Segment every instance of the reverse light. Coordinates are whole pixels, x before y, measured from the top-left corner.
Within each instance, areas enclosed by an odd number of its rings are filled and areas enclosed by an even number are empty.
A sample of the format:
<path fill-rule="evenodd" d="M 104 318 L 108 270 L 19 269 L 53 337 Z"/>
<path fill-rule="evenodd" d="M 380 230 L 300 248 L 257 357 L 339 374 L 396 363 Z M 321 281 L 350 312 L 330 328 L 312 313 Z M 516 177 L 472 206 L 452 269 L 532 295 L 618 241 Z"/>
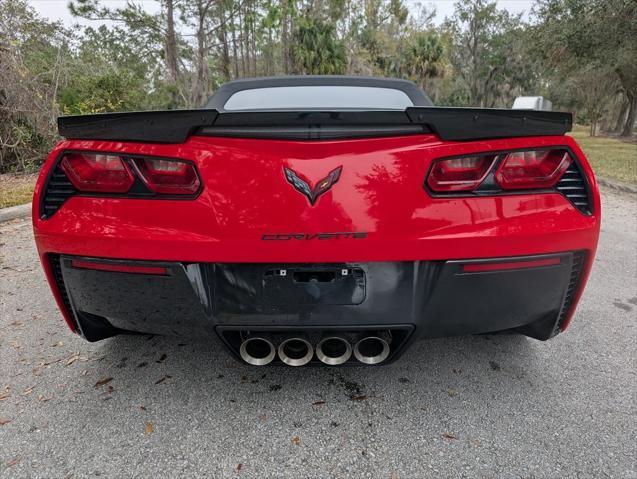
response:
<path fill-rule="evenodd" d="M 435 160 L 427 179 L 427 184 L 431 190 L 438 192 L 454 192 L 471 191 L 478 187 L 486 177 L 490 170 L 496 158 L 494 154 Z"/>
<path fill-rule="evenodd" d="M 139 175 L 146 186 L 155 193 L 174 195 L 191 195 L 197 192 L 200 187 L 200 181 L 196 171 L 194 165 L 188 162 L 172 160 L 159 159 L 138 158 L 133 160 L 134 164 Z"/>
<path fill-rule="evenodd" d="M 61 162 L 61 167 L 75 188 L 82 192 L 113 193 L 127 193 L 135 181 L 130 170 L 122 158 L 116 155 L 91 153 L 70 152 L 65 154 Z"/>
<path fill-rule="evenodd" d="M 501 162 L 495 174 L 495 180 L 500 187 L 506 190 L 552 188 L 559 180 L 562 175 L 573 161 L 568 151 L 561 149 L 554 150 L 533 150 L 519 151 L 507 153 L 505 158 Z"/>

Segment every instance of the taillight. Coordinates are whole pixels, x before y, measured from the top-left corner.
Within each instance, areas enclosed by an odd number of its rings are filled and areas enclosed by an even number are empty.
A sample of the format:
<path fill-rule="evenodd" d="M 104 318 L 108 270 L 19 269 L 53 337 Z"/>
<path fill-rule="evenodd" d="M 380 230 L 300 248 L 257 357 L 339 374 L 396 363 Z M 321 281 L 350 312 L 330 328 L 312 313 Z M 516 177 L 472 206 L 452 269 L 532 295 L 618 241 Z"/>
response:
<path fill-rule="evenodd" d="M 507 153 L 505 157 L 501 162 L 495 174 L 495 180 L 501 188 L 507 190 L 552 188 L 556 184 L 572 162 L 572 158 L 566 150 L 558 149 L 554 150 L 530 150 Z"/>
<path fill-rule="evenodd" d="M 553 149 L 531 149 L 518 151 L 486 153 L 460 157 L 434 160 L 426 181 L 428 188 L 435 193 L 465 193 L 470 192 L 494 194 L 508 190 L 523 190 L 546 189 L 555 187 L 574 160 L 569 151 L 563 148 Z"/>
<path fill-rule="evenodd" d="M 134 182 L 134 178 L 127 164 L 120 156 L 108 154 L 70 152 L 65 154 L 61 162 L 61 167 L 75 188 L 82 192 L 115 193 L 125 193 L 129 191 Z"/>
<path fill-rule="evenodd" d="M 490 170 L 497 156 L 495 155 L 478 155 L 464 157 L 436 160 L 431 169 L 427 179 L 427 184 L 434 192 L 456 192 L 471 191 L 478 187 L 486 177 Z"/>
<path fill-rule="evenodd" d="M 151 190 L 156 193 L 174 195 L 191 195 L 197 192 L 200 186 L 200 181 L 193 164 L 187 162 L 171 160 L 161 159 L 136 158 L 133 161 L 140 176 L 145 185 Z"/>

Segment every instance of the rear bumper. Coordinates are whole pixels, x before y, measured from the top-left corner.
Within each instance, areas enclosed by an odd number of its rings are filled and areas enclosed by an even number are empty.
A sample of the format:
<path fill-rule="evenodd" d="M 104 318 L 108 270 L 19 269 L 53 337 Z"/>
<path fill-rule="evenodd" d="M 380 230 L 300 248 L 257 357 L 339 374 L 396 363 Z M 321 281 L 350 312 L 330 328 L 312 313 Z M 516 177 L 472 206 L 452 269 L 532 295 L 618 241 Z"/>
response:
<path fill-rule="evenodd" d="M 556 334 L 574 307 L 585 280 L 589 262 L 584 251 L 545 255 L 472 260 L 302 264 L 189 263 L 111 260 L 47 254 L 44 259 L 52 263 L 50 280 L 71 321 L 88 340 L 97 340 L 123 331 L 175 335 L 219 334 L 228 343 L 227 331 L 299 331 L 318 332 L 335 330 L 384 329 L 404 331 L 401 348 L 413 340 L 421 338 L 485 333 L 512 330 L 539 339 L 547 339 Z"/>

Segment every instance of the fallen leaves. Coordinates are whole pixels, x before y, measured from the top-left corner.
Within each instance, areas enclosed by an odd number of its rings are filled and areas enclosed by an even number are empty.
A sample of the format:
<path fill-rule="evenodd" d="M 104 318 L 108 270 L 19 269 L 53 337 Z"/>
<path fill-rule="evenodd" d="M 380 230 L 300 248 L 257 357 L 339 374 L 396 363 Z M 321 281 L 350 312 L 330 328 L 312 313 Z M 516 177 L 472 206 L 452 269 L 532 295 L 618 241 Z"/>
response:
<path fill-rule="evenodd" d="M 475 447 L 479 447 L 481 446 L 481 442 L 479 439 L 475 438 L 470 438 L 469 441 L 471 445 Z"/>
<path fill-rule="evenodd" d="M 95 388 L 98 388 L 112 381 L 114 379 L 111 377 L 108 377 L 101 379 L 95 383 Z"/>
<path fill-rule="evenodd" d="M 242 463 L 238 463 L 235 467 L 235 472 L 237 473 L 241 471 L 242 467 Z"/>
<path fill-rule="evenodd" d="M 156 385 L 160 384 L 164 382 L 168 379 L 170 379 L 173 377 L 169 375 L 165 375 L 165 376 L 161 378 L 154 383 Z"/>
<path fill-rule="evenodd" d="M 166 354 L 162 354 L 158 360 L 156 360 L 156 363 L 162 363 L 166 360 L 167 356 Z"/>
<path fill-rule="evenodd" d="M 149 422 L 147 422 L 145 426 L 145 434 L 148 435 L 152 434 L 154 430 L 153 424 Z"/>
<path fill-rule="evenodd" d="M 65 363 L 67 367 L 71 365 L 75 362 L 79 360 L 84 362 L 88 361 L 88 357 L 82 356 L 81 356 L 79 352 L 76 352 L 67 358 Z"/>
<path fill-rule="evenodd" d="M 351 395 L 350 398 L 353 401 L 363 401 L 367 399 L 367 395 Z"/>
<path fill-rule="evenodd" d="M 300 446 L 301 442 L 301 440 L 299 436 L 294 436 L 291 441 L 293 445 Z"/>
<path fill-rule="evenodd" d="M 39 367 L 47 367 L 51 365 L 62 361 L 65 358 L 59 358 L 54 360 L 48 361 L 43 361 L 38 364 Z"/>
<path fill-rule="evenodd" d="M 43 394 L 39 394 L 38 396 L 38 400 L 41 402 L 47 402 L 53 398 L 51 397 L 47 397 Z"/>
<path fill-rule="evenodd" d="M 6 462 L 6 466 L 9 467 L 11 467 L 17 464 L 21 461 L 21 457 L 18 456 Z"/>
<path fill-rule="evenodd" d="M 2 426 L 7 424 L 13 421 L 10 419 L 0 418 L 0 426 Z"/>
<path fill-rule="evenodd" d="M 452 433 L 450 433 L 446 432 L 442 434 L 443 439 L 448 440 L 455 440 L 458 438 Z"/>
<path fill-rule="evenodd" d="M 457 391 L 451 388 L 447 389 L 447 394 L 451 397 L 453 397 L 457 395 Z"/>
<path fill-rule="evenodd" d="M 314 406 L 324 405 L 327 402 L 323 400 L 316 400 L 318 401 L 315 401 L 311 404 Z"/>

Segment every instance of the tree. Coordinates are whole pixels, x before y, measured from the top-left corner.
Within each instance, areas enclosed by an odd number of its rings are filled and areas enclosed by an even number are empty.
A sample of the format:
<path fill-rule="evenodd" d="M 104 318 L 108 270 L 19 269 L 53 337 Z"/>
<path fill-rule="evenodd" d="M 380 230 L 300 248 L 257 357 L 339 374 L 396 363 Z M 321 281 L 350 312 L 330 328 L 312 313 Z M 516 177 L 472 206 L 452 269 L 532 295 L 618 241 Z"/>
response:
<path fill-rule="evenodd" d="M 348 66 L 343 42 L 336 38 L 334 26 L 315 18 L 310 17 L 299 20 L 297 27 L 293 34 L 293 43 L 291 54 L 295 72 L 301 74 L 321 75 L 336 74 L 343 74 Z"/>
<path fill-rule="evenodd" d="M 63 79 L 63 69 L 69 53 L 65 38 L 71 38 L 71 33 L 65 30 L 60 24 L 48 22 L 37 17 L 29 6 L 23 0 L 3 0 L 0 9 L 0 172 L 29 170 L 36 168 L 55 140 L 55 121 L 58 111 L 56 98 Z"/>
<path fill-rule="evenodd" d="M 444 48 L 439 36 L 435 33 L 431 32 L 418 32 L 411 40 L 407 48 L 406 57 L 407 63 L 410 67 L 412 75 L 415 77 L 418 84 L 423 90 L 426 90 L 427 79 L 433 77 L 440 75 L 442 70 L 442 63 L 444 56 Z"/>
<path fill-rule="evenodd" d="M 554 79 L 563 82 L 575 77 L 585 67 L 597 70 L 603 68 L 607 73 L 603 83 L 618 82 L 628 101 L 628 109 L 622 135 L 627 136 L 631 134 L 637 113 L 637 44 L 637 4 L 632 0 L 537 0 L 535 14 L 538 19 L 535 36 L 539 49 L 542 53 L 541 59 L 548 69 L 552 70 Z"/>
<path fill-rule="evenodd" d="M 522 44 L 516 40 L 516 31 L 522 28 L 519 16 L 512 16 L 504 10 L 498 10 L 496 2 L 491 0 L 476 0 L 469 3 L 460 2 L 456 3 L 453 17 L 446 23 L 445 28 L 449 30 L 452 41 L 451 63 L 460 81 L 460 87 L 466 89 L 470 104 L 474 106 L 492 106 L 501 99 L 500 86 L 509 83 L 508 89 L 516 86 L 520 79 L 517 71 L 510 62 L 518 55 L 524 55 L 521 51 Z"/>

